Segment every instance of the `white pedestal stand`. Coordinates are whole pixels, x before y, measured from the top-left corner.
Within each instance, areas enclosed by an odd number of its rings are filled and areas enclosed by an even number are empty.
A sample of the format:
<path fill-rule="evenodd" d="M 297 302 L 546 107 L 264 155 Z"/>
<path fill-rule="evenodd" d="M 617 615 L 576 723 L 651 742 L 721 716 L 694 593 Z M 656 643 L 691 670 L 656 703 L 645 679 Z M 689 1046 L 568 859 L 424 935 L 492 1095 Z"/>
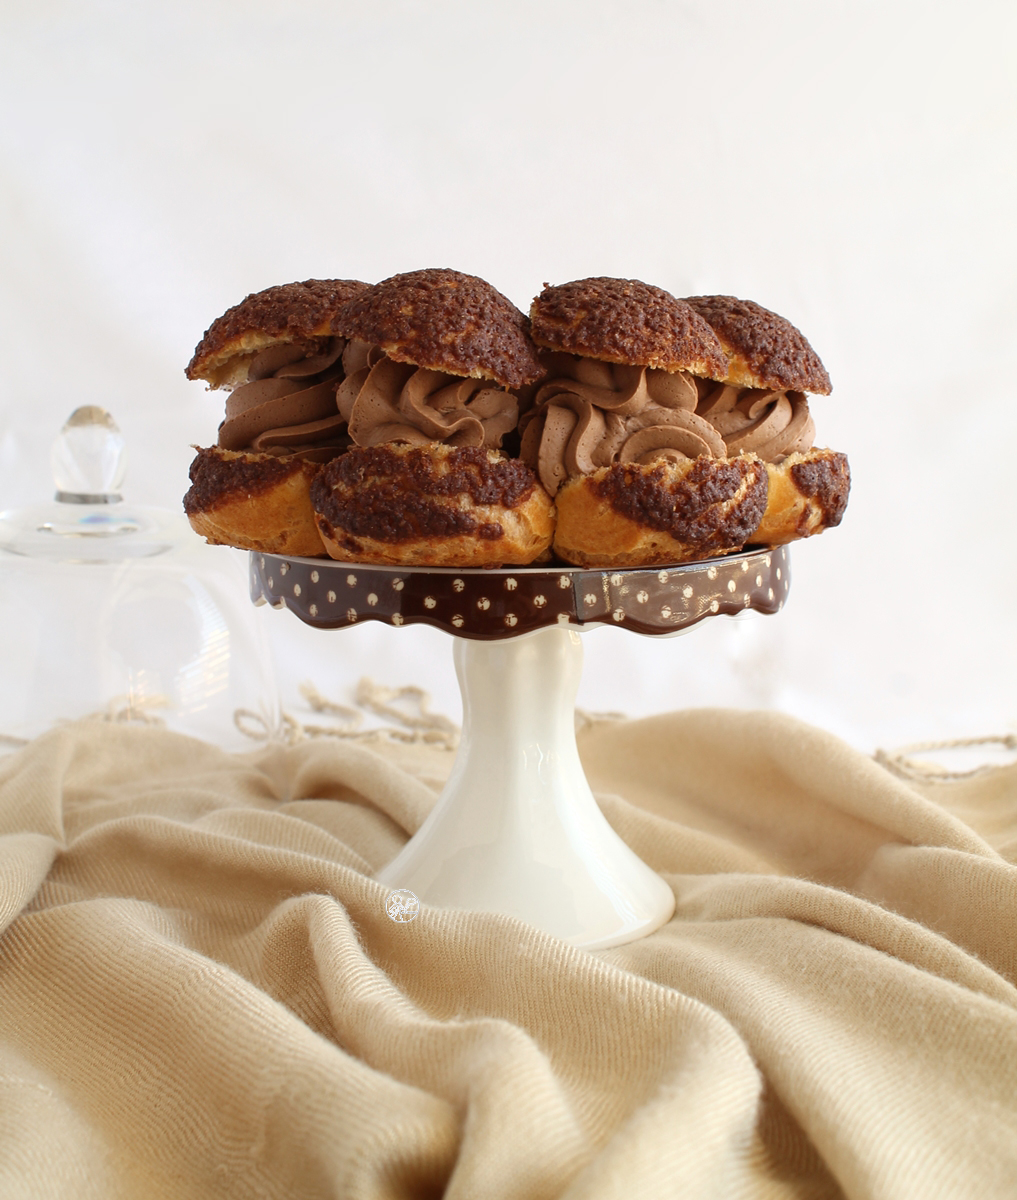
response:
<path fill-rule="evenodd" d="M 486 570 L 374 566 L 311 558 L 251 554 L 251 595 L 254 602 L 287 608 L 306 623 L 324 630 L 344 629 L 362 620 L 434 625 L 454 637 L 454 658 L 463 698 L 464 734 L 452 774 L 432 813 L 399 855 L 376 875 L 394 890 L 407 889 L 428 905 L 511 914 L 579 947 L 595 949 L 622 944 L 652 932 L 671 917 L 675 905 L 671 889 L 623 843 L 600 813 L 584 775 L 575 743 L 574 704 L 583 663 L 578 628 L 605 624 L 646 635 L 672 635 L 719 615 L 779 612 L 787 596 L 790 576 L 786 546 L 672 566 L 607 570 L 552 566 Z"/>
<path fill-rule="evenodd" d="M 463 699 L 463 736 L 453 771 L 430 816 L 400 854 L 375 876 L 394 889 L 408 889 L 428 905 L 510 914 L 585 949 L 606 948 L 645 936 L 671 918 L 675 901 L 670 887 L 635 855 L 611 828 L 597 806 L 582 769 L 575 741 L 574 705 L 582 668 L 582 644 L 577 631 L 559 625 L 503 641 L 454 640 L 454 659 Z"/>

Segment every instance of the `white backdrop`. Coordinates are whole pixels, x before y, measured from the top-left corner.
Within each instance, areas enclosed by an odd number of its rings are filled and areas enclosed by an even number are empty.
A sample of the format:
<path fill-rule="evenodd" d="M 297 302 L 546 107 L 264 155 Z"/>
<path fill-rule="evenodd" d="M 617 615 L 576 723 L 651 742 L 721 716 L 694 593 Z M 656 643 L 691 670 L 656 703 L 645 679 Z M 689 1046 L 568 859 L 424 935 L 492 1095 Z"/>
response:
<path fill-rule="evenodd" d="M 611 630 L 589 636 L 581 705 L 637 714 L 696 704 L 780 707 L 865 746 L 1015 729 L 1017 562 L 1011 461 L 1017 441 L 1015 298 L 1017 183 L 1017 11 L 1011 3 L 814 3 L 783 0 L 514 0 L 510 3 L 175 0 L 173 5 L 4 0 L 0 6 L 0 332 L 0 507 L 48 499 L 48 444 L 74 406 L 96 402 L 110 409 L 131 443 L 130 500 L 178 508 L 193 442 L 212 442 L 224 398 L 184 379 L 183 366 L 210 320 L 254 289 L 311 276 L 376 279 L 421 266 L 450 266 L 485 276 L 524 309 L 541 285 L 598 273 L 640 278 L 681 294 L 724 292 L 754 299 L 792 319 L 810 338 L 834 378 L 834 395 L 813 403 L 820 441 L 850 454 L 855 490 L 842 528 L 796 547 L 790 605 L 776 618 L 720 620 L 662 644 Z M 457 700 L 447 638 L 432 631 L 373 627 L 326 635 L 305 629 L 287 614 L 265 611 L 288 706 L 305 676 L 340 699 L 363 673 L 388 684 L 427 683 L 453 716 Z"/>

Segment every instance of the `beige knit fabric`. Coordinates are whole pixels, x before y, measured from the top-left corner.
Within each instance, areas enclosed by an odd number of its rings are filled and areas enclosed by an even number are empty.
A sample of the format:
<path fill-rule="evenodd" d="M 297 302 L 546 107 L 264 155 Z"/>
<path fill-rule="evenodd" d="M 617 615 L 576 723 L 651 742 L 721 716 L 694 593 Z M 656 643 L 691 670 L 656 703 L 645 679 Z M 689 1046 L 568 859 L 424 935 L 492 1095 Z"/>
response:
<path fill-rule="evenodd" d="M 318 741 L 236 757 L 158 730 L 80 724 L 53 733 L 0 762 L 0 1192 L 4 1200 L 448 1197 L 452 1200 L 859 1197 L 908 1200 L 1017 1197 L 1017 767 L 959 784 L 906 784 L 829 735 L 777 715 L 696 711 L 588 727 L 579 738 L 590 780 L 612 824 L 675 888 L 676 917 L 648 939 L 598 954 L 582 953 L 507 917 L 424 908 L 413 923 L 395 924 L 383 909 L 387 891 L 369 877 L 423 820 L 453 756 L 438 749 Z"/>

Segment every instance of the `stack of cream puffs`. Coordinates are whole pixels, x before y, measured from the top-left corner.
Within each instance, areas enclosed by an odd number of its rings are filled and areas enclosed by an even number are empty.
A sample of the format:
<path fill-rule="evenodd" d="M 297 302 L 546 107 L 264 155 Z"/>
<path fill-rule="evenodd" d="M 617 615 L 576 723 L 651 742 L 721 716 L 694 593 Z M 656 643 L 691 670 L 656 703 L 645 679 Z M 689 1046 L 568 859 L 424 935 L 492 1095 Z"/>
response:
<path fill-rule="evenodd" d="M 337 407 L 348 424 L 352 447 L 322 470 L 310 488 L 323 545 L 334 559 L 375 563 L 465 567 L 527 564 L 548 557 L 554 530 L 554 504 L 528 465 L 502 452 L 502 441 L 517 429 L 522 394 L 544 374 L 523 314 L 484 280 L 454 271 L 432 269 L 398 275 L 360 293 L 341 313 L 338 326 L 349 341 L 346 378 L 337 391 Z"/>
<path fill-rule="evenodd" d="M 829 394 L 830 381 L 817 355 L 794 325 L 752 302 L 719 296 L 680 298 L 639 281 L 595 277 L 544 289 L 533 303 L 528 318 L 489 283 L 458 271 L 432 269 L 400 274 L 373 286 L 350 280 L 312 280 L 255 293 L 213 323 L 195 352 L 186 374 L 230 391 L 217 445 L 198 451 L 184 505 L 192 526 L 209 541 L 269 552 L 369 563 L 465 567 L 561 562 L 590 567 L 623 567 L 685 562 L 809 536 L 839 523 L 847 501 L 850 474 L 844 454 L 816 447 L 807 394 Z"/>

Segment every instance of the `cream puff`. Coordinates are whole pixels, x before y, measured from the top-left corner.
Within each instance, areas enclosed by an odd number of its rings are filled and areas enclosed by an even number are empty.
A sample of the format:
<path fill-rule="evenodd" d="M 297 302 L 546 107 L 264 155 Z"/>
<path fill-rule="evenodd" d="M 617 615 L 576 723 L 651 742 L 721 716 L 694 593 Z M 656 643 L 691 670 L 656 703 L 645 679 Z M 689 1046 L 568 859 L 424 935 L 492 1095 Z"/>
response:
<path fill-rule="evenodd" d="M 555 498 L 558 516 L 553 551 L 566 562 L 590 567 L 620 567 L 683 562 L 739 549 L 758 526 L 766 506 L 767 476 L 765 465 L 754 454 L 727 454 L 721 434 L 697 413 L 697 377 L 727 374 L 728 358 L 713 329 L 692 308 L 663 290 L 639 281 L 597 277 L 543 289 L 530 311 L 533 340 L 544 349 L 548 375 L 522 422 L 521 454 Z"/>
<path fill-rule="evenodd" d="M 358 294 L 338 314 L 335 327 L 350 342 L 342 358 L 346 375 L 336 397 L 352 443 L 347 453 L 325 466 L 310 488 L 320 535 L 331 557 L 345 561 L 460 567 L 526 564 L 547 555 L 553 534 L 554 506 L 531 469 L 501 451 L 504 439 L 516 430 L 521 395 L 544 374 L 522 312 L 484 280 L 449 269 L 429 269 L 397 275 Z"/>
<path fill-rule="evenodd" d="M 806 393 L 828 395 L 832 389 L 826 369 L 802 333 L 786 319 L 751 301 L 725 296 L 693 296 L 685 300 L 715 331 L 729 361 L 725 372 L 711 372 L 697 381 L 699 396 L 696 412 L 722 435 L 727 454 L 754 453 L 765 462 L 768 475 L 768 499 L 763 518 L 749 540 L 754 544 L 775 545 L 814 535 L 841 522 L 850 490 L 849 462 L 843 453 L 814 446 L 815 430 Z"/>
<path fill-rule="evenodd" d="M 230 389 L 216 446 L 199 449 L 190 471 L 192 486 L 183 499 L 190 525 L 210 542 L 266 552 L 316 556 L 325 555 L 310 502 L 309 485 L 322 464 L 342 453 L 349 445 L 346 423 L 337 406 L 336 391 L 345 376 L 341 357 L 348 344 L 333 326 L 338 310 L 369 285 L 353 280 L 310 280 L 273 287 L 251 295 L 218 318 L 206 332 L 185 372 L 189 378 L 206 380 L 210 387 Z"/>

